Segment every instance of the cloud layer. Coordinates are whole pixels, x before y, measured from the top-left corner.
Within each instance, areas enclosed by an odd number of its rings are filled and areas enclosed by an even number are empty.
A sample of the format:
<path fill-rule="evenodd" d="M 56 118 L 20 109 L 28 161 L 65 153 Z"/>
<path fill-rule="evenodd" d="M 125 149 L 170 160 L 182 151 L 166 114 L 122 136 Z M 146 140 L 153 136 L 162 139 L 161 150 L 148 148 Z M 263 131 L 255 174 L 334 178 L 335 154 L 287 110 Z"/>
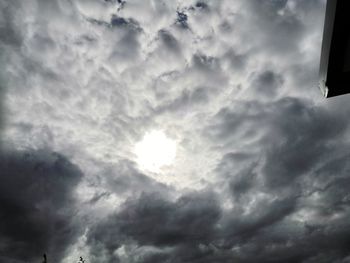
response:
<path fill-rule="evenodd" d="M 88 262 L 235 262 L 350 262 L 349 192 L 349 154 L 348 96 L 324 100 L 316 88 L 325 0 L 164 1 L 112 0 L 54 0 L 0 1 L 1 90 L 3 94 L 3 117 L 1 167 L 1 202 L 4 208 L 0 213 L 0 259 L 9 262 L 37 261 L 45 250 L 55 262 L 70 262 L 82 254 Z M 134 148 L 146 132 L 162 130 L 177 143 L 177 154 L 175 162 L 156 173 L 145 171 L 137 164 Z"/>

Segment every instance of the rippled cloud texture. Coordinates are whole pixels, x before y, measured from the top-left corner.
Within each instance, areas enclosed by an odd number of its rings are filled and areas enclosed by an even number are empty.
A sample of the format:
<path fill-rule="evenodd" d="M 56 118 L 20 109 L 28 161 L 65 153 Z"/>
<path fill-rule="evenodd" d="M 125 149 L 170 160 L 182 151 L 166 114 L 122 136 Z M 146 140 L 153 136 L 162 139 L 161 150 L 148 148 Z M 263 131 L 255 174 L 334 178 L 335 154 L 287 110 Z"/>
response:
<path fill-rule="evenodd" d="M 350 104 L 348 95 L 325 100 L 317 89 L 319 60 L 326 0 L 214 0 L 210 1 L 120 0 L 0 0 L 1 117 L 0 190 L 0 261 L 13 263 L 40 262 L 43 253 L 47 253 L 50 262 L 72 262 L 82 256 L 89 262 L 151 263 L 216 262 L 262 262 L 343 263 L 350 262 L 350 159 L 349 124 Z M 138 164 L 134 148 L 147 132 L 160 130 L 177 143 L 177 154 L 174 163 L 156 172 L 144 171 Z"/>

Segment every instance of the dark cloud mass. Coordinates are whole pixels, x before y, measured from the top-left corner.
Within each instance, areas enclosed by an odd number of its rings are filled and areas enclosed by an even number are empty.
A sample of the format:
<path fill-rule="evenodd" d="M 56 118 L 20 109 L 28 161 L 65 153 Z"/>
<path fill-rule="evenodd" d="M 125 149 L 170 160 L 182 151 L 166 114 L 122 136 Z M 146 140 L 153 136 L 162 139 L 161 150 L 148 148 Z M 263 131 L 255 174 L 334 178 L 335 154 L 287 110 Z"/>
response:
<path fill-rule="evenodd" d="M 51 262 L 59 262 L 66 250 L 76 239 L 79 229 L 75 216 L 77 207 L 74 201 L 73 191 L 82 177 L 81 171 L 62 155 L 42 150 L 42 151 L 11 152 L 1 153 L 0 166 L 1 173 L 0 198 L 1 207 L 0 214 L 1 221 L 0 228 L 0 258 L 2 262 L 31 262 L 38 261 L 43 253 L 47 253 L 52 256 Z"/>
<path fill-rule="evenodd" d="M 162 258 L 176 257 L 171 260 L 179 261 L 176 254 L 184 252 L 189 249 L 190 253 L 193 247 L 196 251 L 196 246 L 200 245 L 205 246 L 209 245 L 215 236 L 216 228 L 216 224 L 220 218 L 221 212 L 217 200 L 209 193 L 194 193 L 185 195 L 179 198 L 174 203 L 168 200 L 164 200 L 162 196 L 154 194 L 145 194 L 136 200 L 129 200 L 124 203 L 121 211 L 95 226 L 90 232 L 88 242 L 93 245 L 93 254 L 97 254 L 101 252 L 101 247 L 105 249 L 108 253 L 110 262 L 117 259 L 113 257 L 113 251 L 126 244 L 135 242 L 139 246 L 146 246 L 162 248 L 173 247 L 175 255 L 164 253 Z M 152 255 L 151 251 L 144 256 L 148 257 Z M 187 254 L 191 258 L 193 255 Z M 98 254 L 96 261 L 98 263 Z"/>
<path fill-rule="evenodd" d="M 0 263 L 40 262 L 43 253 L 49 254 L 49 262 L 65 263 L 78 261 L 79 256 L 92 263 L 232 263 L 350 263 L 350 183 L 349 96 L 324 100 L 316 88 L 325 0 L 178 0 L 174 1 L 114 0 L 0 0 L 0 121 L 1 127 L 0 176 Z M 143 167 L 135 151 L 135 145 L 149 132 L 162 130 L 177 143 L 177 154 L 174 162 L 154 172 Z M 154 142 L 147 152 L 147 158 L 157 146 Z"/>

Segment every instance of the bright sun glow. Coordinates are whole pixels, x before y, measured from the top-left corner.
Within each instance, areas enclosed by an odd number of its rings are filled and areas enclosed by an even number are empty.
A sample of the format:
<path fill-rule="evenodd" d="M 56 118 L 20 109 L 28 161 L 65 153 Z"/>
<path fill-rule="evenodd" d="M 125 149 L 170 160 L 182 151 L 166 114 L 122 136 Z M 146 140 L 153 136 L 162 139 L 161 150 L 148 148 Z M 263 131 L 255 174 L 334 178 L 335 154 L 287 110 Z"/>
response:
<path fill-rule="evenodd" d="M 155 172 L 159 172 L 162 167 L 172 164 L 175 158 L 176 154 L 176 142 L 166 136 L 164 132 L 160 131 L 153 131 L 148 133 L 147 133 L 141 141 L 135 145 L 135 152 L 137 156 L 137 161 L 141 168 L 151 171 Z"/>

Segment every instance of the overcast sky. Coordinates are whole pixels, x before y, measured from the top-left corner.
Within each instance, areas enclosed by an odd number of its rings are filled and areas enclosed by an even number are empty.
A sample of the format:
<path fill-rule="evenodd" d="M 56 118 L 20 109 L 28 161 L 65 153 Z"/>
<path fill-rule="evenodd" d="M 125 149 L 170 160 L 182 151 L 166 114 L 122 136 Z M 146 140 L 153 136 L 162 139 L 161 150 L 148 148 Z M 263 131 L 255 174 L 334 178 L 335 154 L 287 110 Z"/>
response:
<path fill-rule="evenodd" d="M 318 73 L 325 6 L 325 0 L 83 0 L 0 0 L 0 84 L 2 98 L 0 172 L 0 261 L 8 263 L 40 262 L 43 253 L 47 253 L 50 263 L 76 262 L 81 255 L 90 263 L 217 263 L 233 262 L 252 263 L 350 263 L 350 159 L 349 94 L 325 100 L 318 89 Z M 154 170 L 143 167 L 134 149 L 151 132 L 160 132 L 176 145 L 176 156 L 173 161 Z"/>

